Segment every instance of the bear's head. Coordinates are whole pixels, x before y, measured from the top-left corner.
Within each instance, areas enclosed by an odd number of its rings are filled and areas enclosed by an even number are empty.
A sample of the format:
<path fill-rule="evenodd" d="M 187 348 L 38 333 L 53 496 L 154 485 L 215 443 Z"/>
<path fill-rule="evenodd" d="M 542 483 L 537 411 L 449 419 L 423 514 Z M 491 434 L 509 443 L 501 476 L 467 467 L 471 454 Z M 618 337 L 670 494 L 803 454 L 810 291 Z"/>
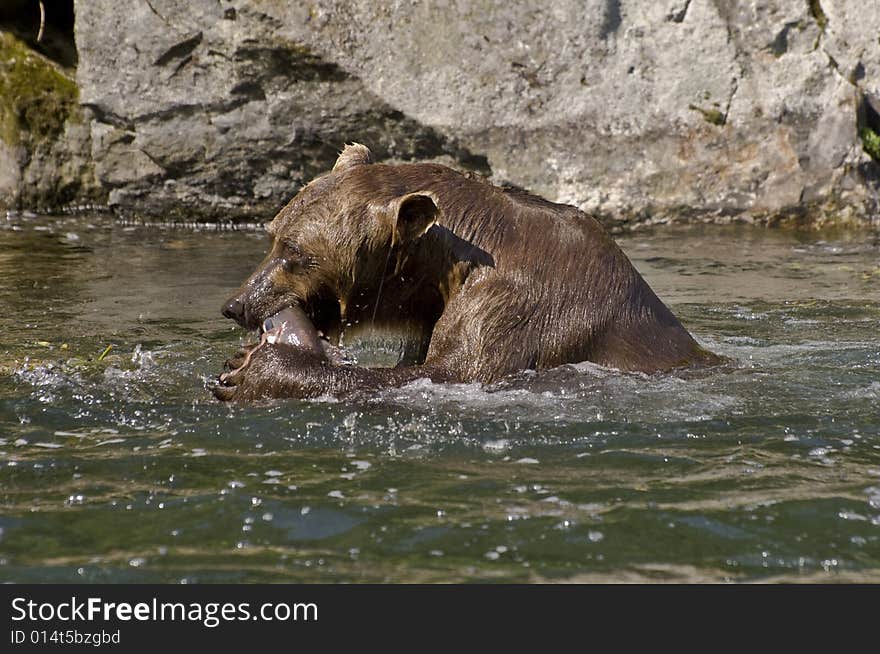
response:
<path fill-rule="evenodd" d="M 380 293 L 383 281 L 398 271 L 404 253 L 425 234 L 438 219 L 439 213 L 436 198 L 431 191 L 412 191 L 412 184 L 396 178 L 390 171 L 394 167 L 372 164 L 370 149 L 358 143 L 346 146 L 330 172 L 311 181 L 283 208 L 267 227 L 273 241 L 267 256 L 257 269 L 225 303 L 221 313 L 247 329 L 259 329 L 266 319 L 291 306 L 301 307 L 325 335 L 338 334 L 353 304 Z"/>

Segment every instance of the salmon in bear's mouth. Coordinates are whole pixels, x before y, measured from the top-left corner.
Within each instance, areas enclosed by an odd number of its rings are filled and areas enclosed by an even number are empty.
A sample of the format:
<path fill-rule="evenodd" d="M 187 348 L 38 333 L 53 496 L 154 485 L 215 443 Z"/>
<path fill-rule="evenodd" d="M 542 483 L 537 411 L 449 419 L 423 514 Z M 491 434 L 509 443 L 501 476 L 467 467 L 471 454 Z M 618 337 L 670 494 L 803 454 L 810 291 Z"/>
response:
<path fill-rule="evenodd" d="M 273 344 L 286 344 L 309 351 L 319 356 L 324 356 L 324 348 L 319 334 L 312 321 L 298 305 L 291 305 L 264 320 L 260 328 L 261 336 L 265 334 L 266 342 Z"/>
<path fill-rule="evenodd" d="M 313 323 L 302 309 L 297 305 L 291 305 L 264 320 L 259 329 L 260 338 L 258 342 L 248 350 L 241 364 L 236 368 L 220 375 L 221 382 L 238 373 L 249 365 L 253 354 L 268 344 L 286 344 L 303 350 L 322 358 L 328 358 L 328 353 L 333 353 L 328 343 L 323 342 Z"/>

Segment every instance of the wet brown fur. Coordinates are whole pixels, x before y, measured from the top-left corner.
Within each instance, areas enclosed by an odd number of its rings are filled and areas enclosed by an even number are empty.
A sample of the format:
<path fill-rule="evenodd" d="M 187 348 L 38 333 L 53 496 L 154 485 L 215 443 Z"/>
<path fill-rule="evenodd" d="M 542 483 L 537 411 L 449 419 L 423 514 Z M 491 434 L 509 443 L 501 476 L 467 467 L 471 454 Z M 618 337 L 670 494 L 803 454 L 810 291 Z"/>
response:
<path fill-rule="evenodd" d="M 333 170 L 309 184 L 272 220 L 273 248 L 262 265 L 229 302 L 241 301 L 242 315 L 235 318 L 246 327 L 254 329 L 266 318 L 295 302 L 304 306 L 318 327 L 336 339 L 341 331 L 377 325 L 407 330 L 411 338 L 401 366 L 383 370 L 336 365 L 285 346 L 266 346 L 239 375 L 215 391 L 220 399 L 248 400 L 260 397 L 312 396 L 399 384 L 422 377 L 443 381 L 493 381 L 520 370 L 552 368 L 561 364 L 588 361 L 623 370 L 651 372 L 719 362 L 719 358 L 700 347 L 649 287 L 599 222 L 571 206 L 553 203 L 523 191 L 498 188 L 484 180 L 437 164 L 374 165 L 366 147 L 348 145 Z"/>

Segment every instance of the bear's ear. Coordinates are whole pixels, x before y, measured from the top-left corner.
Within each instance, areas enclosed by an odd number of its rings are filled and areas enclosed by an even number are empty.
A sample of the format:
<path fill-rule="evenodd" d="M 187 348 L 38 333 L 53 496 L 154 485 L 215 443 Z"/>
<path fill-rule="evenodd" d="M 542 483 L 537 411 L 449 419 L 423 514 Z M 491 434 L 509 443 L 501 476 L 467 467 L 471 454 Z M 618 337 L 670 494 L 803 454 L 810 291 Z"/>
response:
<path fill-rule="evenodd" d="M 339 171 L 353 166 L 372 163 L 372 154 L 367 146 L 357 143 L 353 143 L 345 145 L 336 162 L 333 167 L 332 171 Z"/>
<path fill-rule="evenodd" d="M 427 192 L 417 192 L 407 194 L 395 200 L 391 208 L 392 228 L 392 245 L 409 243 L 419 238 L 427 232 L 438 220 L 440 212 L 432 193 Z"/>

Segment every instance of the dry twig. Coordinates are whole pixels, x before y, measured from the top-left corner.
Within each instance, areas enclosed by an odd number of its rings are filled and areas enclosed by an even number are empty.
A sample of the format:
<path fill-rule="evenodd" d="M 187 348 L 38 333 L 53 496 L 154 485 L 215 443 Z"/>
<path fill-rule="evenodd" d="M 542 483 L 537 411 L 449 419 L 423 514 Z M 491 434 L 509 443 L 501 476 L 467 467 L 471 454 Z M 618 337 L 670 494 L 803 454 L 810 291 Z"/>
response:
<path fill-rule="evenodd" d="M 36 39 L 37 43 L 41 42 L 43 37 L 45 25 L 45 8 L 42 0 L 38 0 L 39 7 L 40 11 L 40 24 L 38 34 Z"/>

